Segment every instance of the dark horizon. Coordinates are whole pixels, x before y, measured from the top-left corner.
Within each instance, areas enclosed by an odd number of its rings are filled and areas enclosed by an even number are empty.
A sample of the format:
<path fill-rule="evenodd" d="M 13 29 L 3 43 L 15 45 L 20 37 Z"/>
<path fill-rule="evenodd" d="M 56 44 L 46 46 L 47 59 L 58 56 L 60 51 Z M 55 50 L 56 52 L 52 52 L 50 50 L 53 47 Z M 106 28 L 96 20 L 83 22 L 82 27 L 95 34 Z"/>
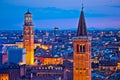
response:
<path fill-rule="evenodd" d="M 88 32 L 90 30 L 120 30 L 120 28 L 87 28 Z M 13 31 L 11 30 L 15 31 L 20 30 L 20 31 L 24 29 L 0 29 L 0 31 Z M 54 30 L 54 28 L 36 28 L 33 30 Z M 76 32 L 77 28 L 69 28 L 63 29 L 58 27 L 60 31 L 61 30 L 75 30 Z"/>

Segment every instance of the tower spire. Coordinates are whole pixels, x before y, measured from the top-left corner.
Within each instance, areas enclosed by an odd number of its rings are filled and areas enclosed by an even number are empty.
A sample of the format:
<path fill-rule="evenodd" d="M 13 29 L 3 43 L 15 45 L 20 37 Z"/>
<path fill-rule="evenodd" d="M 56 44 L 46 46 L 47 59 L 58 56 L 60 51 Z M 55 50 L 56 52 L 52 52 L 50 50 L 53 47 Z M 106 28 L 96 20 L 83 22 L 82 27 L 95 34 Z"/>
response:
<path fill-rule="evenodd" d="M 82 12 L 84 8 L 83 2 L 82 5 Z"/>
<path fill-rule="evenodd" d="M 92 76 L 91 78 L 91 49 L 90 51 L 91 47 L 91 42 L 88 37 L 87 35 L 87 31 L 86 26 L 84 15 L 83 4 L 82 4 L 80 17 L 78 25 L 77 36 L 78 37 L 75 37 L 73 41 L 74 41 L 73 44 L 73 56 L 74 54 L 73 59 L 73 80 L 91 80 Z"/>
<path fill-rule="evenodd" d="M 86 22 L 85 21 L 84 12 L 83 8 L 84 10 L 83 2 L 82 4 L 82 8 L 80 17 L 78 25 L 77 36 L 87 36 L 87 35 Z"/>
<path fill-rule="evenodd" d="M 29 7 L 26 13 L 27 14 L 31 14 L 30 11 Z"/>

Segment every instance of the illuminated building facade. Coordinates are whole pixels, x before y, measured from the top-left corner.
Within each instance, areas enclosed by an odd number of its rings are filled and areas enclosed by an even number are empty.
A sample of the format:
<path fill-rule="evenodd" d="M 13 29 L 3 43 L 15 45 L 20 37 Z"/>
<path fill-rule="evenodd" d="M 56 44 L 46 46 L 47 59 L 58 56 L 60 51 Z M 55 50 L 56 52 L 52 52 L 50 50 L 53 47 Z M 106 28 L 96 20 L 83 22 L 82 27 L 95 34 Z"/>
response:
<path fill-rule="evenodd" d="M 120 62 L 118 62 L 117 65 L 117 69 L 120 70 Z"/>
<path fill-rule="evenodd" d="M 85 21 L 83 7 L 82 9 L 79 22 L 78 26 L 77 35 L 74 39 L 74 45 L 73 43 L 74 47 L 74 56 L 73 71 L 73 80 L 91 80 L 91 42 L 88 37 L 87 34 L 86 26 Z"/>
<path fill-rule="evenodd" d="M 100 61 L 99 64 L 99 69 L 103 70 L 104 69 L 110 70 L 108 71 L 111 72 L 109 71 L 115 72 L 116 71 L 118 66 L 118 62 L 114 60 L 103 60 L 105 61 Z"/>
<path fill-rule="evenodd" d="M 65 80 L 64 77 L 64 70 L 63 66 L 52 65 L 48 65 L 46 66 L 30 66 L 32 67 L 28 66 L 26 69 L 26 74 L 28 74 L 24 76 L 27 76 L 29 77 L 29 80 Z"/>
<path fill-rule="evenodd" d="M 6 73 L 2 73 L 4 74 L 0 74 L 0 80 L 9 80 L 9 75 Z"/>
<path fill-rule="evenodd" d="M 32 15 L 29 11 L 29 9 L 26 14 L 25 12 L 24 19 L 25 19 L 24 22 L 24 37 L 23 46 L 26 50 L 26 65 L 33 65 L 34 63 L 34 35 L 33 28 L 32 19 Z"/>
<path fill-rule="evenodd" d="M 46 45 L 38 43 L 35 43 L 34 46 L 34 48 L 39 47 L 46 50 L 52 48 L 52 46 L 50 45 Z M 23 42 L 17 42 L 14 44 L 3 44 L 3 47 L 12 46 L 18 46 L 18 48 L 23 48 Z"/>
<path fill-rule="evenodd" d="M 20 73 L 20 69 L 19 65 L 13 64 L 5 64 L 1 66 L 0 69 L 0 80 L 19 80 Z"/>
<path fill-rule="evenodd" d="M 53 57 L 49 58 L 44 58 L 43 63 L 43 65 L 53 64 L 54 65 L 58 65 L 63 64 L 63 58 L 56 58 Z"/>
<path fill-rule="evenodd" d="M 41 56 L 42 57 L 38 56 L 35 56 L 35 59 L 37 62 L 38 65 L 40 61 L 40 64 L 45 65 L 62 65 L 63 63 L 63 58 L 61 57 L 51 57 L 53 56 L 49 57 Z"/>

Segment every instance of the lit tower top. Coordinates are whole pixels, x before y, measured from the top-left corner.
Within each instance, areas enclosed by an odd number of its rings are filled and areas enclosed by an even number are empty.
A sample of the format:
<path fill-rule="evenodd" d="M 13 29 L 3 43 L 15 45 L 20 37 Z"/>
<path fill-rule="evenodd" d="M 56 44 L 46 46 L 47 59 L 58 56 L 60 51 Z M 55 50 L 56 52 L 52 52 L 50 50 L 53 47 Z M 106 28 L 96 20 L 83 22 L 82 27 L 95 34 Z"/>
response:
<path fill-rule="evenodd" d="M 77 33 L 77 37 L 80 36 L 87 36 L 87 32 L 85 20 L 83 8 L 84 8 L 82 3 L 82 8 L 80 18 L 79 20 Z"/>
<path fill-rule="evenodd" d="M 29 8 L 28 11 L 25 13 L 24 18 L 25 18 L 24 21 L 24 25 L 27 26 L 32 26 L 33 25 L 32 22 L 32 15 L 29 11 Z"/>

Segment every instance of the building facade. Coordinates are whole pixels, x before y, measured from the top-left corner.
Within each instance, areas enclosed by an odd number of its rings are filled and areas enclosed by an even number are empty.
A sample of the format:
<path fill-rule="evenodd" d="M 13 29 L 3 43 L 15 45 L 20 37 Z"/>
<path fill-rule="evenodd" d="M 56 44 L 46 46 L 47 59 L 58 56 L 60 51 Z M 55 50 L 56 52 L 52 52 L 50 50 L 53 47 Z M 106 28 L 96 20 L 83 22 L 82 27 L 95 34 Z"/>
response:
<path fill-rule="evenodd" d="M 20 75 L 20 69 L 19 65 L 15 64 L 5 64 L 1 66 L 0 67 L 0 80 L 20 80 L 20 77 L 19 79 Z"/>

